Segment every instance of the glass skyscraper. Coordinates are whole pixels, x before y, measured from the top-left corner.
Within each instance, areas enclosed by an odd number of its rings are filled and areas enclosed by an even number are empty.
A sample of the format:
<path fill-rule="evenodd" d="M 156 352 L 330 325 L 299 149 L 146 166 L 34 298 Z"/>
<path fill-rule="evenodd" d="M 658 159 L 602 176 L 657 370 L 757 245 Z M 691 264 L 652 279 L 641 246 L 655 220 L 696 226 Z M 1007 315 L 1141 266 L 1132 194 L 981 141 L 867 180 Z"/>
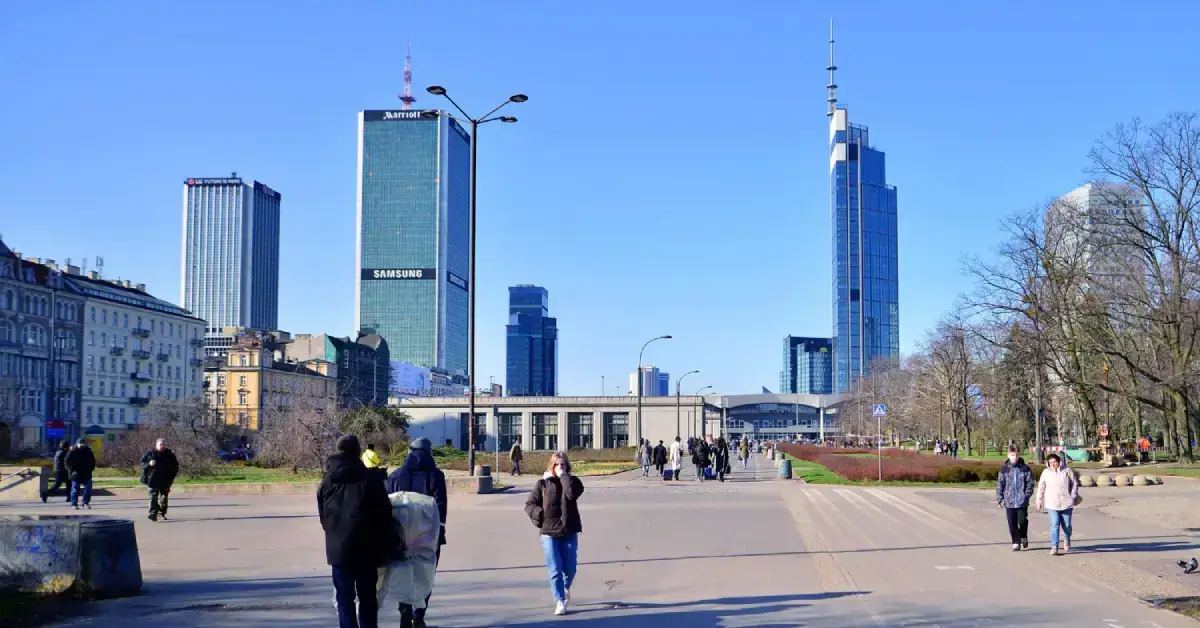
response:
<path fill-rule="evenodd" d="M 833 233 L 834 307 L 832 347 L 834 355 L 834 389 L 839 393 L 851 391 L 856 380 L 869 373 L 872 361 L 880 358 L 899 359 L 899 339 L 897 240 L 897 189 L 886 181 L 884 152 L 873 147 L 869 140 L 868 127 L 849 123 L 847 108 L 836 106 L 831 79 L 830 113 L 830 180 Z"/>
<path fill-rule="evenodd" d="M 782 393 L 803 394 L 832 394 L 832 355 L 831 340 L 827 338 L 820 338 L 785 336 L 784 341 L 783 371 L 780 376 L 780 388 Z"/>
<path fill-rule="evenodd" d="M 507 388 L 510 396 L 553 396 L 557 394 L 557 320 L 548 316 L 548 293 L 545 288 L 529 285 L 509 287 L 509 323 L 507 327 Z"/>
<path fill-rule="evenodd" d="M 281 194 L 258 181 L 247 184 L 235 174 L 228 178 L 189 178 L 184 181 L 181 298 L 182 306 L 206 322 L 208 333 L 232 326 L 272 331 L 278 327 L 279 244 Z"/>
<path fill-rule="evenodd" d="M 357 329 L 372 328 L 387 341 L 392 359 L 459 375 L 467 373 L 468 336 L 469 211 L 470 137 L 460 124 L 441 112 L 431 120 L 418 110 L 377 111 L 369 110 L 358 113 L 358 177 L 356 211 L 356 298 L 355 321 Z"/>

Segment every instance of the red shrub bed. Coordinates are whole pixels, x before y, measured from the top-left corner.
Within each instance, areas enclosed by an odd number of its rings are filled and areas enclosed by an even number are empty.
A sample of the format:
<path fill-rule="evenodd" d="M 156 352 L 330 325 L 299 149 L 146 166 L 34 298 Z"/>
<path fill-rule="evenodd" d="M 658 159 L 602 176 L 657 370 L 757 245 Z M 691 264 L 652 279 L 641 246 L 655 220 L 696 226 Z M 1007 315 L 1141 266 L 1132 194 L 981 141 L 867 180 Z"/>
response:
<path fill-rule="evenodd" d="M 924 454 L 910 450 L 884 449 L 883 481 L 894 481 L 960 483 L 971 483 L 981 481 L 995 481 L 1001 464 L 957 460 L 949 457 Z M 806 445 L 778 444 L 779 450 L 796 458 L 819 464 L 847 480 L 856 481 L 875 481 L 879 479 L 879 464 L 876 459 L 846 454 L 874 454 L 876 450 L 861 448 L 825 448 Z M 1035 468 L 1035 475 L 1040 470 Z"/>

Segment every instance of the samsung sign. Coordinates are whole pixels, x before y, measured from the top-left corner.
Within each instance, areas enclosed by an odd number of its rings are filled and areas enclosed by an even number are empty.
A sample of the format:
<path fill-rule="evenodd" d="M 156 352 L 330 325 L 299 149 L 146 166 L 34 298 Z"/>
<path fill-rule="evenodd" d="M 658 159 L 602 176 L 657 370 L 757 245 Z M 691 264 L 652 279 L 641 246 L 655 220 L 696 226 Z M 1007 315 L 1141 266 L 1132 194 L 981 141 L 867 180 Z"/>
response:
<path fill-rule="evenodd" d="M 422 114 L 425 110 L 400 110 L 396 111 L 374 110 L 367 110 L 363 112 L 364 121 L 410 121 L 423 120 Z"/>
<path fill-rule="evenodd" d="M 431 280 L 436 279 L 436 269 L 425 269 L 418 268 L 414 269 L 362 269 L 360 276 L 362 280 Z"/>
<path fill-rule="evenodd" d="M 452 272 L 447 272 L 447 278 L 449 283 L 465 291 L 468 291 L 468 283 L 466 280 Z"/>

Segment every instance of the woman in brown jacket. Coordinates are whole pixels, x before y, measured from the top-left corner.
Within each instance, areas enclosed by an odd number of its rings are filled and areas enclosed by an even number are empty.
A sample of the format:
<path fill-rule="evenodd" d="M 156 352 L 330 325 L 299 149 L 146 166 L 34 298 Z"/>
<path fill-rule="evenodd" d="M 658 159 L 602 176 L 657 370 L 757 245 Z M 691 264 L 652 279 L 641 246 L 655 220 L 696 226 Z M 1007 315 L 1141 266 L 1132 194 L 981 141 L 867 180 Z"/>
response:
<path fill-rule="evenodd" d="M 581 480 L 570 473 L 571 467 L 567 454 L 560 451 L 550 456 L 545 473 L 531 492 L 524 508 L 531 521 L 539 529 L 553 594 L 556 601 L 555 615 L 565 615 L 570 601 L 570 589 L 577 570 L 578 535 L 583 531 L 577 501 L 585 489 Z"/>

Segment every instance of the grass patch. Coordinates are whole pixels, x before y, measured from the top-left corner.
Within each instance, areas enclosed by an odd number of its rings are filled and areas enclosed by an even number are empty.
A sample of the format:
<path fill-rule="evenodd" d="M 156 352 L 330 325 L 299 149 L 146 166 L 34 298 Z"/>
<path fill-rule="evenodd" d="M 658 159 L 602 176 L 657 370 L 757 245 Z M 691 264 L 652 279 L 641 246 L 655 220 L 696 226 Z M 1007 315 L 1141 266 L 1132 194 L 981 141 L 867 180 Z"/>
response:
<path fill-rule="evenodd" d="M 1167 599 L 1155 602 L 1156 606 L 1196 619 L 1200 619 L 1200 597 L 1184 597 Z"/>
<path fill-rule="evenodd" d="M 231 466 L 213 474 L 195 477 L 178 476 L 174 486 L 211 484 L 308 482 L 319 481 L 323 475 L 320 470 L 301 469 L 294 475 L 290 469 L 273 469 L 239 465 Z M 134 474 L 129 470 L 125 470 L 115 479 L 102 479 L 98 473 L 93 485 L 98 488 L 104 487 L 109 488 L 138 487 L 143 486 L 138 479 L 128 477 Z"/>
<path fill-rule="evenodd" d="M 582 477 L 589 476 L 597 476 L 610 475 L 641 468 L 637 465 L 632 463 L 622 462 L 595 462 L 583 461 L 585 462 L 572 463 L 572 472 Z"/>
<path fill-rule="evenodd" d="M 1200 478 L 1200 465 L 1193 467 L 1168 467 L 1164 468 L 1152 467 L 1147 467 L 1145 471 L 1148 474 L 1153 474 L 1169 476 L 1175 476 L 1195 478 Z"/>

